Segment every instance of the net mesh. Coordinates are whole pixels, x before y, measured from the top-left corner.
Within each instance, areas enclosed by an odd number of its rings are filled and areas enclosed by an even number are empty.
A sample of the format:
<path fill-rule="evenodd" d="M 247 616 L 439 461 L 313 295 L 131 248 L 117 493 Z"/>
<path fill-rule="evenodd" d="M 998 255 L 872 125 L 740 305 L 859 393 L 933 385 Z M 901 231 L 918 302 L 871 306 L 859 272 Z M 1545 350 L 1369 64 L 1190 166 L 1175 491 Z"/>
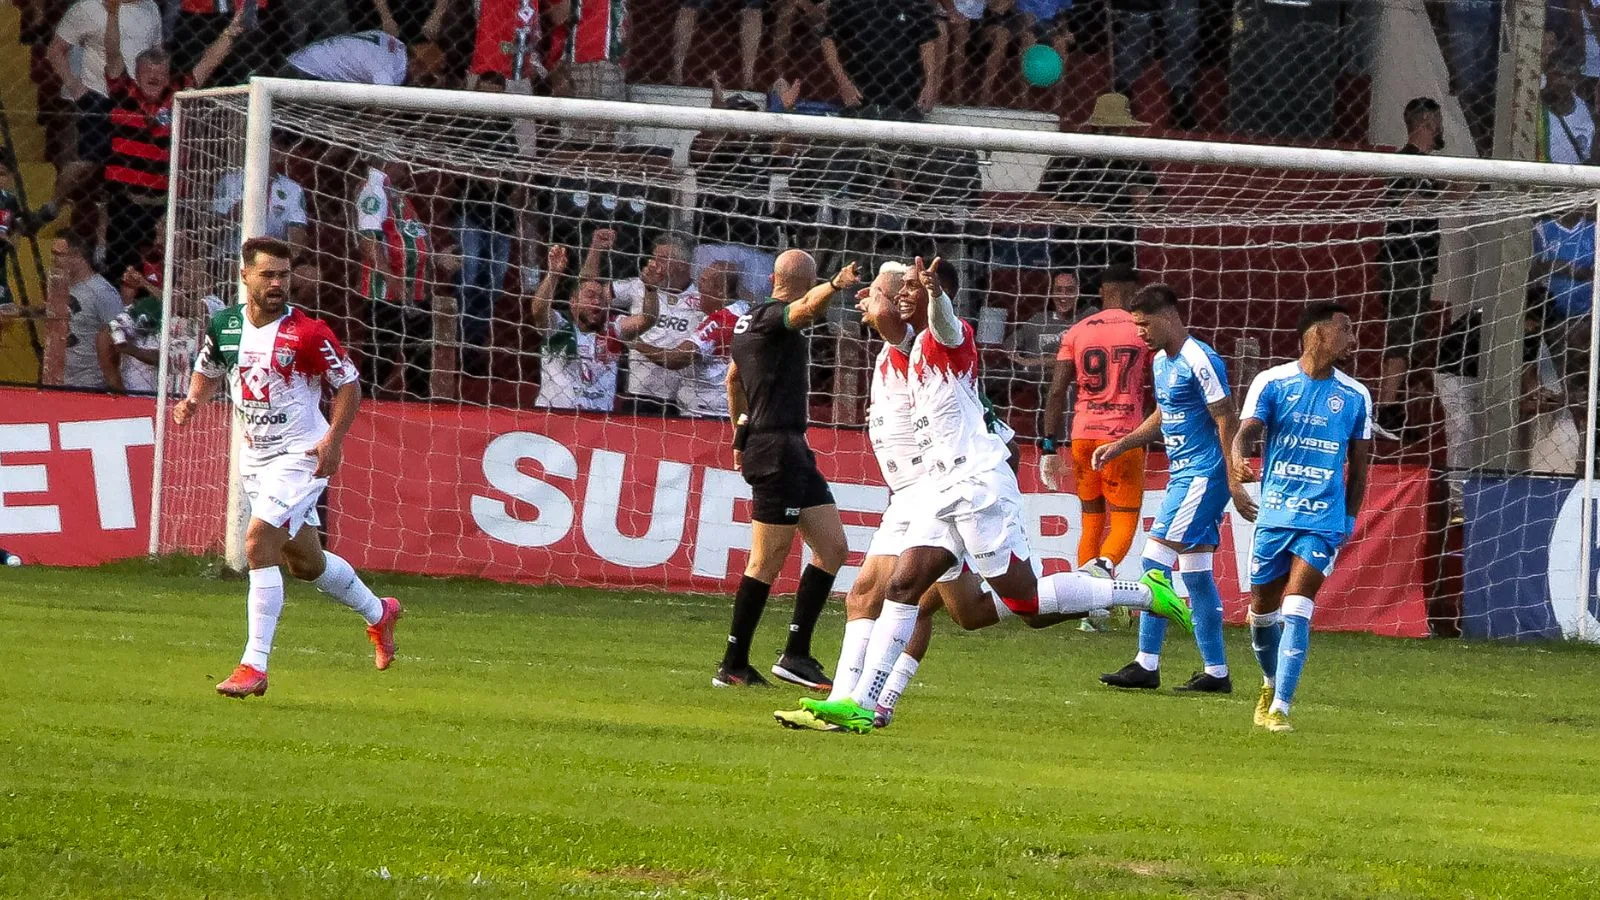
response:
<path fill-rule="evenodd" d="M 1356 320 L 1357 347 L 1349 369 L 1371 389 L 1383 429 L 1367 514 L 1340 567 L 1341 606 L 1318 623 L 1392 633 L 1571 631 L 1579 618 L 1515 624 L 1460 606 L 1462 497 L 1499 472 L 1576 474 L 1585 434 L 1588 288 L 1571 243 L 1592 238 L 1593 195 L 1547 188 L 1081 158 L 663 129 L 604 129 L 615 143 L 592 144 L 593 132 L 554 120 L 359 109 L 280 101 L 274 106 L 274 176 L 268 225 L 297 241 L 295 301 L 327 320 L 359 361 L 370 398 L 328 505 L 333 547 L 366 567 L 570 584 L 722 591 L 737 580 L 748 539 L 748 489 L 731 464 L 713 314 L 726 303 L 764 298 L 775 253 L 794 247 L 813 253 L 824 277 L 852 260 L 870 272 L 884 261 L 939 256 L 962 276 L 957 310 L 976 327 L 987 395 L 1027 449 L 1039 435 L 1061 334 L 1098 308 L 1108 270 L 1123 266 L 1177 289 L 1193 332 L 1217 350 L 1240 397 L 1258 371 L 1297 356 L 1296 318 L 1309 300 L 1340 300 Z M 843 297 L 811 335 L 811 440 L 831 475 L 857 562 L 888 493 L 861 436 L 876 341 Z M 244 96 L 183 100 L 174 295 L 233 295 L 239 211 L 221 188 L 242 163 Z M 221 538 L 227 453 L 223 410 L 213 406 L 207 428 L 168 435 L 162 549 L 216 549 Z M 1036 548 L 1048 568 L 1081 563 L 1078 499 L 1039 484 L 1038 453 L 1024 448 L 1023 475 Z M 691 357 L 683 368 L 665 368 L 607 336 L 642 308 L 639 277 L 652 257 L 663 264 L 666 300 L 642 342 Z M 1249 527 L 1233 516 L 1223 529 L 1224 576 L 1244 584 Z M 550 319 L 537 320 L 534 301 L 555 245 L 570 248 Z M 1152 453 L 1145 520 L 1159 507 L 1164 464 Z M 304 192 L 304 232 L 291 229 L 297 192 Z M 612 309 L 609 320 L 583 311 L 592 302 Z"/>

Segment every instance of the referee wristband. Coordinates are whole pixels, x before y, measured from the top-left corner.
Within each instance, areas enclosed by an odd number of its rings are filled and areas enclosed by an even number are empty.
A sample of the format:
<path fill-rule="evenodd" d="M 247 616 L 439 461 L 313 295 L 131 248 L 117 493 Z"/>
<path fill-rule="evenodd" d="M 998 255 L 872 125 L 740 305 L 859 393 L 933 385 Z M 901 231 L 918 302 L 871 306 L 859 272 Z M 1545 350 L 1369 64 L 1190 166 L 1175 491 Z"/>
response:
<path fill-rule="evenodd" d="M 1047 437 L 1039 440 L 1038 445 L 1040 450 L 1045 453 L 1054 453 L 1057 449 L 1057 443 L 1055 439 Z"/>
<path fill-rule="evenodd" d="M 748 424 L 741 423 L 734 428 L 733 450 L 743 451 L 748 434 Z"/>

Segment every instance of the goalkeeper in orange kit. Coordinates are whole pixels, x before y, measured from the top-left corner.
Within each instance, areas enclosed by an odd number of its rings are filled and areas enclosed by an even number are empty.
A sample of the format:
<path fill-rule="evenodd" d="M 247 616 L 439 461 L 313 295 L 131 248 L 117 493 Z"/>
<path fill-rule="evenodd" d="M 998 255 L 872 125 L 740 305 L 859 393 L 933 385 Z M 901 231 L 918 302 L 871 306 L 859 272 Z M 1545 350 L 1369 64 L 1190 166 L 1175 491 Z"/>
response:
<path fill-rule="evenodd" d="M 1050 489 L 1061 488 L 1065 466 L 1059 451 L 1069 393 L 1073 399 L 1070 450 L 1083 519 L 1077 557 L 1078 568 L 1109 577 L 1129 551 L 1139 526 L 1144 489 L 1145 450 L 1131 450 L 1097 471 L 1090 462 L 1095 449 L 1131 433 L 1143 420 L 1149 352 L 1125 306 L 1139 285 L 1130 267 L 1118 265 L 1108 269 L 1102 281 L 1102 311 L 1075 324 L 1062 338 L 1053 377 L 1047 397 L 1041 442 L 1041 478 Z"/>

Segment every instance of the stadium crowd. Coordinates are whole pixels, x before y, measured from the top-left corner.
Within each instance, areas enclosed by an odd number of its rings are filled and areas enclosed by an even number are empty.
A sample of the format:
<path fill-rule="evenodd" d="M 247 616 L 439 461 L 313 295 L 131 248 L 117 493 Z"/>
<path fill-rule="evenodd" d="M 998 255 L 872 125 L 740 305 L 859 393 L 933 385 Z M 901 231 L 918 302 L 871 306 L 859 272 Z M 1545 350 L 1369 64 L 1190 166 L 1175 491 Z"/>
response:
<path fill-rule="evenodd" d="M 162 270 L 172 96 L 187 87 L 241 83 L 250 74 L 624 100 L 638 84 L 708 85 L 721 106 L 918 120 L 940 104 L 999 105 L 1059 113 L 1063 129 L 1112 133 L 1285 136 L 1364 146 L 1366 126 L 1351 126 L 1348 77 L 1327 115 L 1308 125 L 1288 93 L 1257 99 L 1229 78 L 1256 27 L 1210 0 L 778 0 L 774 3 L 485 0 L 259 0 L 22 0 L 25 39 L 35 47 L 58 174 L 52 198 L 30 210 L 18 200 L 13 158 L 0 184 L 7 243 L 52 232 L 48 306 L 72 311 L 45 321 L 44 382 L 86 389 L 153 391 Z M 988 198 L 977 154 L 869 152 L 847 159 L 740 136 L 700 135 L 689 152 L 698 208 L 676 207 L 671 193 L 619 179 L 579 183 L 486 170 L 454 176 L 276 131 L 267 233 L 296 247 L 296 301 L 331 318 L 364 362 L 367 388 L 378 396 L 671 415 L 720 416 L 729 314 L 765 294 L 775 252 L 786 246 L 811 250 L 827 268 L 847 256 L 871 264 L 929 249 L 959 263 L 968 289 L 959 311 L 977 324 L 990 393 L 1021 434 L 1031 437 L 1062 332 L 1097 309 L 1106 281 L 1153 280 L 1135 225 L 1106 224 L 1160 208 L 1172 186 L 1151 166 L 1104 159 L 1050 159 L 1032 194 L 1061 216 L 1055 225 L 983 215 Z M 1447 315 L 1429 296 L 1438 272 L 1439 222 L 1391 217 L 1370 258 L 1377 364 L 1357 365 L 1376 384 L 1379 421 L 1403 443 L 1450 449 L 1453 464 L 1468 465 L 1484 388 L 1477 371 L 1482 314 Z M 1582 407 L 1596 227 L 1591 213 L 1538 223 L 1528 317 L 1526 416 Z M 1552 1 L 1546 33 L 1543 158 L 1592 165 L 1600 52 L 1593 4 Z M 868 343 L 849 302 L 836 303 L 813 361 L 814 415 L 820 421 L 860 423 Z M 1474 49 L 1499 28 L 1497 4 L 1461 2 L 1436 11 L 1452 78 L 1440 88 L 1470 109 L 1492 108 L 1494 72 Z M 481 128 L 464 136 L 491 158 L 598 145 L 615 165 L 671 166 L 647 150 L 610 146 L 607 133 L 519 134 L 509 122 L 486 142 Z M 1361 77 L 1373 26 L 1362 3 L 1331 3 L 1301 24 L 1339 46 L 1337 69 Z M 237 244 L 243 173 L 232 170 L 202 191 L 226 249 Z M 1369 113 L 1405 119 L 1409 153 L 1441 150 L 1440 103 L 1421 97 L 1403 109 Z M 176 314 L 197 321 L 228 292 L 200 270 L 177 271 Z M 1017 55 L 1039 44 L 1054 49 L 1068 74 L 1052 87 L 1032 87 L 1018 78 Z M 1422 180 L 1390 184 L 1384 202 L 1398 207 L 1454 188 Z M 745 187 L 784 172 L 795 199 L 756 196 Z M 805 180 L 846 182 L 845 202 L 806 194 Z M 1476 143 L 1492 142 L 1492 120 L 1468 116 Z M 665 52 L 641 53 L 630 39 L 648 32 Z M 945 213 L 955 207 L 969 214 L 959 227 Z"/>

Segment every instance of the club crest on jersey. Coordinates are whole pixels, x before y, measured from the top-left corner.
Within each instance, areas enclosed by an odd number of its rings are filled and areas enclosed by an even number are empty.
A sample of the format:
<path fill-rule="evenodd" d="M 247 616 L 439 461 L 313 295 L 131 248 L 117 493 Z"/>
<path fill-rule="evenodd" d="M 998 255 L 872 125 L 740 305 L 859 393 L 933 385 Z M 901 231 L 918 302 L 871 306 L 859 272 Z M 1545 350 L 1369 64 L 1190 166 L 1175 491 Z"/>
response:
<path fill-rule="evenodd" d="M 274 354 L 274 361 L 277 367 L 284 369 L 288 369 L 293 365 L 295 358 L 295 348 L 286 346 L 280 346 L 275 349 Z"/>
<path fill-rule="evenodd" d="M 1328 404 L 1330 410 L 1336 414 L 1340 413 L 1344 407 L 1344 401 L 1341 396 L 1334 394 L 1329 397 Z"/>

